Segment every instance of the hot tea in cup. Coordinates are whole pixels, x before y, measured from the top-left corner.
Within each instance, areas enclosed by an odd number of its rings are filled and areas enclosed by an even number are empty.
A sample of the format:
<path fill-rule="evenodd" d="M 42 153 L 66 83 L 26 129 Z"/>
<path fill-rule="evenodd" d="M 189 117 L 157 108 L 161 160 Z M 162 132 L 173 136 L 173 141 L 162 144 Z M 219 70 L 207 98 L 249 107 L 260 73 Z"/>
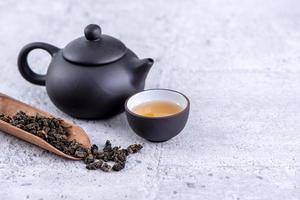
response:
<path fill-rule="evenodd" d="M 132 109 L 135 114 L 136 112 L 136 114 L 148 117 L 161 117 L 173 115 L 182 111 L 184 109 L 179 105 L 170 101 L 159 101 L 157 100 L 155 101 L 146 102 L 136 106 Z"/>

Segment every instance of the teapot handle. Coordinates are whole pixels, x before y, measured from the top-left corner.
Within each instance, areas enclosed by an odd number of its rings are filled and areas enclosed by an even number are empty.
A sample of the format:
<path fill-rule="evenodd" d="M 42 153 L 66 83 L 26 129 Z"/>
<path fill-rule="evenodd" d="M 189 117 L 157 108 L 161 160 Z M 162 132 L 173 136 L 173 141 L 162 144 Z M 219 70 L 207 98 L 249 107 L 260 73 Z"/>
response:
<path fill-rule="evenodd" d="M 36 74 L 38 73 L 33 72 L 28 63 L 27 59 L 28 55 L 32 50 L 37 49 L 42 49 L 46 51 L 53 57 L 54 54 L 60 50 L 60 49 L 52 45 L 46 43 L 36 42 L 34 43 L 30 43 L 23 47 L 19 54 L 18 59 L 18 68 L 22 76 L 28 81 L 34 84 L 39 85 L 43 85 L 44 87 L 45 83 L 46 75 Z"/>

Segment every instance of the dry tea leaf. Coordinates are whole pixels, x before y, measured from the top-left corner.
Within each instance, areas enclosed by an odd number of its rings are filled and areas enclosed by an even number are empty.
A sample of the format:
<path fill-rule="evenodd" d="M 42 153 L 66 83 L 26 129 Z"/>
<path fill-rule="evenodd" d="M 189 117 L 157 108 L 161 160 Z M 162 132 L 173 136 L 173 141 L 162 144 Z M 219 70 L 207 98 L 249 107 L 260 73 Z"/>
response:
<path fill-rule="evenodd" d="M 100 167 L 101 170 L 105 172 L 109 172 L 111 170 L 111 166 L 109 164 L 105 163 Z"/>
<path fill-rule="evenodd" d="M 127 149 L 130 154 L 136 153 L 142 149 L 144 147 L 140 144 L 133 144 L 129 146 L 128 147 Z"/>
<path fill-rule="evenodd" d="M 94 162 L 86 165 L 86 168 L 90 170 L 93 170 L 100 169 L 103 163 L 103 161 L 101 160 L 95 160 Z"/>

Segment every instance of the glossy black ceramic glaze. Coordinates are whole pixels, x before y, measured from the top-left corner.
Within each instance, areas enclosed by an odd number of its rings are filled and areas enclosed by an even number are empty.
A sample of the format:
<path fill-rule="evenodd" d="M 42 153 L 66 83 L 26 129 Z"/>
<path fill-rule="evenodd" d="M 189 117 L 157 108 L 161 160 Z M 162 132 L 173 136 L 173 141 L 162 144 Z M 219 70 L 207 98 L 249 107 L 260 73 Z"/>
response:
<path fill-rule="evenodd" d="M 32 43 L 25 46 L 21 51 L 19 55 L 18 62 L 19 70 L 23 77 L 30 82 L 39 85 L 45 85 L 48 94 L 53 103 L 62 111 L 74 117 L 91 119 L 102 118 L 108 118 L 123 111 L 126 98 L 144 89 L 145 81 L 147 75 L 153 63 L 153 59 L 140 59 L 120 41 L 107 35 L 103 35 L 99 26 L 95 25 L 88 25 L 85 30 L 85 37 L 78 38 L 67 45 L 64 49 L 60 49 L 52 45 L 44 43 Z M 28 54 L 34 49 L 44 49 L 53 57 L 47 71 L 46 75 L 37 74 L 30 69 L 27 60 Z"/>
<path fill-rule="evenodd" d="M 180 112 L 170 116 L 160 117 L 147 117 L 139 115 L 133 112 L 128 107 L 128 102 L 131 97 L 126 100 L 125 107 L 126 114 L 129 124 L 133 131 L 143 138 L 152 142 L 163 142 L 168 140 L 174 137 L 180 133 L 186 125 L 189 115 L 190 103 L 187 97 L 181 93 L 171 90 L 166 90 L 169 91 L 175 92 L 180 94 L 186 99 L 187 103 L 186 107 Z M 152 89 L 155 90 L 165 90 L 163 89 Z M 144 90 L 147 91 L 149 90 Z"/>

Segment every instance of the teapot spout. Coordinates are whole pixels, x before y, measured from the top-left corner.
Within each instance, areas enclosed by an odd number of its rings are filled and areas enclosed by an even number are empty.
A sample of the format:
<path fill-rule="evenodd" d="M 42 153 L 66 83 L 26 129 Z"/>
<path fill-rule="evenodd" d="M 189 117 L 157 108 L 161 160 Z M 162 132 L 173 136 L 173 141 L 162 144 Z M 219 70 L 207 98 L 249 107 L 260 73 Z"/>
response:
<path fill-rule="evenodd" d="M 144 84 L 144 81 L 146 78 L 148 74 L 148 73 L 152 66 L 154 62 L 155 61 L 151 58 L 145 58 L 147 59 L 138 60 L 137 63 L 137 67 L 135 69 L 135 81 L 138 82 L 143 82 Z"/>
<path fill-rule="evenodd" d="M 141 73 L 143 72 L 147 74 L 152 66 L 154 62 L 155 61 L 151 58 L 145 58 L 147 59 L 143 59 L 138 61 L 139 65 L 137 68 L 138 71 L 141 71 Z"/>

